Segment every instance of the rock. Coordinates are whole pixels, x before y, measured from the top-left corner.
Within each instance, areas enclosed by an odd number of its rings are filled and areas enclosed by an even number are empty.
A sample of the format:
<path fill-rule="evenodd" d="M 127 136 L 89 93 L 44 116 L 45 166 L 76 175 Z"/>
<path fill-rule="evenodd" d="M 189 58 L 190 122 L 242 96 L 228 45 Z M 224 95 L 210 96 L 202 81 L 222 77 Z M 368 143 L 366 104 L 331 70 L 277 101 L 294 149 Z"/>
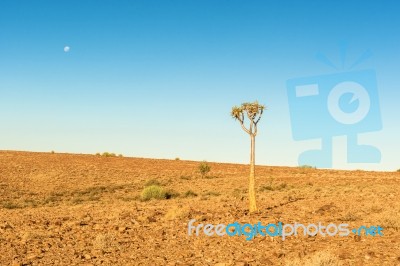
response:
<path fill-rule="evenodd" d="M 1 226 L 0 224 L 0 228 L 3 229 L 7 230 L 8 229 L 13 229 L 13 227 L 10 223 L 6 222 L 4 222 Z"/>
<path fill-rule="evenodd" d="M 26 256 L 26 260 L 30 261 L 33 260 L 37 258 L 37 255 L 35 254 L 29 254 Z"/>
<path fill-rule="evenodd" d="M 84 217 L 83 220 L 83 221 L 88 222 L 92 220 L 92 217 L 88 215 L 89 216 Z"/>
<path fill-rule="evenodd" d="M 23 265 L 17 261 L 14 260 L 11 264 L 11 266 L 18 266 Z"/>
<path fill-rule="evenodd" d="M 95 224 L 93 227 L 94 230 L 101 230 L 102 228 L 100 224 Z"/>
<path fill-rule="evenodd" d="M 80 221 L 79 225 L 82 226 L 87 226 L 88 224 L 88 222 L 86 221 Z"/>
<path fill-rule="evenodd" d="M 148 217 L 147 218 L 148 222 L 156 222 L 157 221 L 155 217 L 154 216 L 150 216 Z"/>

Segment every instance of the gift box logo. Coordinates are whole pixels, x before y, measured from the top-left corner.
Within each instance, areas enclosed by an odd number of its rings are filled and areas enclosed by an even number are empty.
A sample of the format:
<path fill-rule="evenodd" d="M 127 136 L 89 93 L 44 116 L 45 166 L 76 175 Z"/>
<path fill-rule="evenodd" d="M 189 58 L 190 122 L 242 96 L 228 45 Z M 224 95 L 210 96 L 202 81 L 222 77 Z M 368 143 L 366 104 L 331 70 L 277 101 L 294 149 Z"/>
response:
<path fill-rule="evenodd" d="M 321 139 L 321 150 L 311 150 L 301 153 L 298 159 L 299 165 L 310 165 L 322 168 L 332 168 L 332 137 L 337 136 L 347 135 L 347 163 L 379 163 L 381 159 L 381 154 L 379 150 L 371 145 L 358 145 L 357 134 L 381 130 L 382 126 L 375 70 L 363 70 L 308 77 L 291 79 L 287 81 L 287 91 L 290 113 L 293 140 L 300 140 Z"/>

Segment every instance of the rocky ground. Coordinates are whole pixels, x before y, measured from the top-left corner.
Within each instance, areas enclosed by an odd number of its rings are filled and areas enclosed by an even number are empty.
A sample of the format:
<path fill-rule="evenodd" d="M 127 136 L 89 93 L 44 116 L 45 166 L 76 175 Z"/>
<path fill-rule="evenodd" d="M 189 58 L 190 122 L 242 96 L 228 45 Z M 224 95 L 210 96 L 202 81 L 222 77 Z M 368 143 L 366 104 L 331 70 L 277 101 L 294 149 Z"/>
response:
<path fill-rule="evenodd" d="M 242 165 L 209 163 L 212 171 L 202 178 L 198 172 L 199 162 L 175 160 L 162 160 L 48 153 L 11 152 L 3 151 L 0 155 L 0 265 L 270 265 L 400 265 L 400 173 L 355 171 L 341 171 L 300 168 L 256 166 L 257 198 L 260 212 L 252 214 L 247 213 L 247 186 L 248 166 Z M 292 236 L 283 241 L 280 237 L 266 237 L 258 236 L 247 242 L 244 236 L 187 236 L 189 219 L 196 219 L 196 223 L 227 224 L 237 221 L 241 223 L 312 223 L 348 223 L 352 227 L 378 225 L 384 228 L 384 236 L 373 236 L 321 237 Z M 141 191 L 150 183 L 157 183 L 169 191 L 170 199 L 140 200 Z"/>

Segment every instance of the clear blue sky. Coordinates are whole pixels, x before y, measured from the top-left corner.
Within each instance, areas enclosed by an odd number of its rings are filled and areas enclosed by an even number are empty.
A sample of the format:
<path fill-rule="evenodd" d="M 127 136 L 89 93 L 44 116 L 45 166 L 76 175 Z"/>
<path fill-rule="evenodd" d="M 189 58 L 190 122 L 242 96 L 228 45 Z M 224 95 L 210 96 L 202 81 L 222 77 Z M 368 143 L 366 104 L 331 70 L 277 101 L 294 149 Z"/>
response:
<path fill-rule="evenodd" d="M 115 152 L 129 156 L 234 162 L 249 162 L 249 139 L 229 114 L 232 105 L 257 99 L 269 107 L 260 124 L 256 160 L 258 164 L 277 165 L 297 165 L 297 157 L 300 152 L 319 145 L 318 139 L 304 142 L 294 141 L 292 137 L 286 87 L 286 81 L 293 78 L 332 74 L 344 71 L 366 50 L 372 51 L 374 55 L 351 70 L 375 69 L 377 77 L 383 130 L 360 136 L 362 142 L 377 146 L 382 151 L 382 162 L 378 164 L 347 165 L 343 160 L 344 146 L 340 137 L 334 141 L 334 168 L 392 170 L 400 168 L 399 84 L 400 54 L 400 5 L 394 1 L 235 1 L 90 1 L 2 0 L 0 6 L 0 150 L 56 151 L 78 153 Z M 337 70 L 317 61 L 314 55 L 320 52 L 340 66 L 340 45 L 344 40 L 348 45 L 344 68 Z M 64 52 L 64 46 L 70 46 L 70 52 Z"/>

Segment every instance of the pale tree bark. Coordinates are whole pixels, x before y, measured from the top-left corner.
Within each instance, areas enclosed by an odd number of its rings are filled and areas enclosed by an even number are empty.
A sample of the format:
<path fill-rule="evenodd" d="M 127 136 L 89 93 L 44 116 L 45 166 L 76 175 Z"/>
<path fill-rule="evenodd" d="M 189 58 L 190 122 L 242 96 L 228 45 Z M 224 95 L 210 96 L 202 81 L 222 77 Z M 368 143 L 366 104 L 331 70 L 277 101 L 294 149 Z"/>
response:
<path fill-rule="evenodd" d="M 252 212 L 257 211 L 256 201 L 255 186 L 255 136 L 254 134 L 250 134 L 251 142 L 250 162 L 250 168 L 249 187 L 249 211 Z"/>

